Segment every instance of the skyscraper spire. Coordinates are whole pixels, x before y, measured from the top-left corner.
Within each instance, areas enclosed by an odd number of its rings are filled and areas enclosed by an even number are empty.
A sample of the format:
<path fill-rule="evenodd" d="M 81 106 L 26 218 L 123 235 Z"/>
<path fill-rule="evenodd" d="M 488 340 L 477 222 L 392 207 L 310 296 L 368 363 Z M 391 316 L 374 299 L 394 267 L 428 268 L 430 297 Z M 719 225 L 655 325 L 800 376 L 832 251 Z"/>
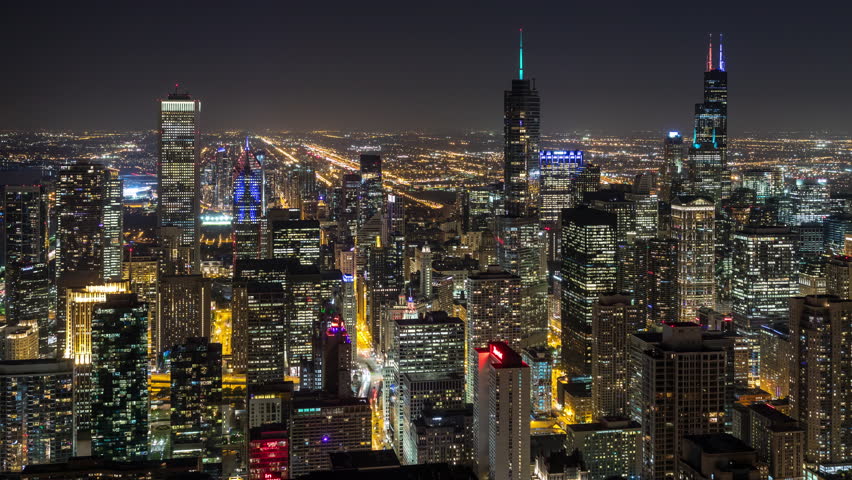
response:
<path fill-rule="evenodd" d="M 719 38 L 719 70 L 724 71 L 725 71 L 725 65 L 723 53 L 723 35 L 724 34 L 720 33 Z"/>
<path fill-rule="evenodd" d="M 713 69 L 712 60 L 712 33 L 710 33 L 709 36 L 709 42 L 707 58 L 707 67 L 706 71 L 710 71 Z"/>
<path fill-rule="evenodd" d="M 519 30 L 520 35 L 519 52 L 519 79 L 523 80 L 524 76 L 523 55 L 523 30 L 521 27 Z"/>

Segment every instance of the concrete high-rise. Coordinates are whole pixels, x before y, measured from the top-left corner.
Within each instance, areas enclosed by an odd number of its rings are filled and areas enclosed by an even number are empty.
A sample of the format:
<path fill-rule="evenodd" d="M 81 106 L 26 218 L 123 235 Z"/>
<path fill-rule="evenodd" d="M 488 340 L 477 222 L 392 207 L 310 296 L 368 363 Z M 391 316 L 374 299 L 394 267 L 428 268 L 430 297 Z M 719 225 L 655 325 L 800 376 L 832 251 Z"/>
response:
<path fill-rule="evenodd" d="M 678 320 L 682 322 L 694 321 L 698 309 L 704 306 L 713 307 L 715 303 L 715 206 L 712 200 L 702 197 L 679 197 L 672 201 L 671 223 L 671 238 L 678 242 L 677 259 L 677 283 Z"/>
<path fill-rule="evenodd" d="M 180 240 L 181 246 L 190 248 L 190 262 L 195 272 L 199 267 L 200 255 L 200 201 L 201 197 L 199 167 L 198 118 L 201 107 L 199 100 L 193 100 L 188 93 L 180 93 L 176 91 L 165 99 L 159 101 L 160 110 L 159 121 L 158 186 L 157 227 L 177 227 L 181 229 Z"/>
<path fill-rule="evenodd" d="M 680 456 L 683 436 L 688 435 L 725 432 L 728 413 L 732 407 L 733 369 L 729 359 L 730 345 L 723 339 L 705 337 L 702 333 L 702 326 L 696 323 L 664 323 L 662 333 L 638 333 L 629 337 L 629 409 L 631 417 L 642 425 L 641 445 L 642 459 L 641 479 L 660 480 L 677 477 L 677 460 Z"/>
<path fill-rule="evenodd" d="M 160 355 L 174 346 L 185 342 L 188 337 L 209 337 L 211 329 L 211 281 L 199 275 L 162 276 L 159 281 L 159 291 L 157 305 L 159 311 L 157 316 L 156 337 L 158 344 L 155 349 L 156 354 Z"/>
<path fill-rule="evenodd" d="M 492 341 L 506 341 L 511 347 L 520 349 L 522 336 L 522 319 L 520 289 L 520 278 L 505 271 L 497 265 L 491 265 L 486 270 L 469 276 L 466 289 L 467 305 L 467 337 L 468 367 L 467 375 L 468 387 L 467 395 L 468 401 L 472 401 L 475 387 L 473 381 L 477 358 L 476 348 L 485 346 Z"/>
<path fill-rule="evenodd" d="M 655 327 L 665 322 L 672 322 L 678 320 L 677 295 L 677 275 L 678 241 L 671 239 L 654 238 L 637 242 L 637 270 L 636 300 L 644 306 L 646 322 L 649 327 Z"/>
<path fill-rule="evenodd" d="M 591 357 L 592 400 L 595 419 L 607 416 L 626 416 L 628 400 L 628 364 L 627 345 L 628 337 L 644 327 L 641 308 L 635 301 L 625 295 L 606 295 L 601 297 L 592 305 L 592 321 L 591 336 L 592 340 Z"/>
<path fill-rule="evenodd" d="M 211 343 L 204 337 L 193 337 L 171 348 L 169 359 L 170 367 L 170 406 L 171 444 L 173 457 L 188 456 L 196 457 L 200 456 L 209 457 L 213 454 L 212 449 L 214 442 L 218 441 L 222 426 L 222 344 Z"/>
<path fill-rule="evenodd" d="M 506 342 L 489 342 L 487 347 L 473 349 L 476 353 L 474 408 L 474 439 L 479 476 L 493 480 L 526 480 L 530 478 L 530 369 Z"/>
<path fill-rule="evenodd" d="M 824 463 L 848 462 L 852 457 L 852 430 L 846 427 L 852 420 L 852 414 L 847 407 L 852 400 L 852 385 L 848 380 L 852 374 L 852 356 L 849 352 L 848 340 L 852 335 L 852 300 L 831 296 L 821 295 L 817 296 L 795 297 L 790 299 L 789 336 L 792 355 L 790 378 L 791 382 L 790 395 L 793 417 L 799 420 L 805 428 L 805 458 L 807 462 Z"/>
<path fill-rule="evenodd" d="M 540 200 L 538 210 L 539 218 L 543 225 L 556 226 L 563 209 L 573 207 L 571 189 L 575 177 L 584 164 L 583 151 L 562 151 L 542 150 L 540 154 Z"/>

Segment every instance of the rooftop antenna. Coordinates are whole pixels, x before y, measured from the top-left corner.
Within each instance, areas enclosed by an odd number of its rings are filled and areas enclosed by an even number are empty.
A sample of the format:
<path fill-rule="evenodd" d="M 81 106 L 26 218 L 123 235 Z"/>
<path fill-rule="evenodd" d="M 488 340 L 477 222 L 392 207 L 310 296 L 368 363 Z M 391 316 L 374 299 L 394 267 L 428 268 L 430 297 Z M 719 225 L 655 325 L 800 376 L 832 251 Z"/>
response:
<path fill-rule="evenodd" d="M 520 37 L 519 50 L 519 80 L 523 80 L 524 76 L 523 57 L 523 30 L 521 27 L 519 30 Z"/>
<path fill-rule="evenodd" d="M 724 72 L 725 70 L 725 65 L 723 53 L 723 35 L 724 34 L 720 33 L 719 40 L 719 70 L 720 70 Z"/>
<path fill-rule="evenodd" d="M 249 143 L 249 136 L 246 136 L 245 139 L 245 149 L 247 152 L 250 148 Z"/>
<path fill-rule="evenodd" d="M 178 93 L 179 83 L 175 83 L 175 95 L 179 94 Z"/>
<path fill-rule="evenodd" d="M 709 42 L 707 60 L 707 71 L 711 71 L 713 69 L 712 64 L 712 33 L 710 33 L 709 36 Z"/>

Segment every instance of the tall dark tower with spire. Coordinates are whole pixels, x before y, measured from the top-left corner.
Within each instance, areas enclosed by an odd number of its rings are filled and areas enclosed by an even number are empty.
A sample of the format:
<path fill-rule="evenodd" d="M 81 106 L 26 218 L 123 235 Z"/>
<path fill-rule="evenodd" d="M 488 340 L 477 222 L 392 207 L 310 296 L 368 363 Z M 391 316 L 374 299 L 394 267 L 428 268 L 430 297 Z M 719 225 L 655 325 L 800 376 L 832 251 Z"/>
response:
<path fill-rule="evenodd" d="M 695 105 L 694 142 L 694 148 L 717 148 L 721 150 L 727 150 L 727 74 L 725 66 L 722 38 L 722 33 L 719 37 L 718 64 L 714 67 L 712 35 L 709 42 L 707 57 L 707 66 L 704 75 L 704 102 Z"/>
<path fill-rule="evenodd" d="M 729 196 L 731 183 L 727 165 L 727 79 L 721 33 L 719 39 L 718 62 L 714 67 L 713 37 L 711 34 L 707 55 L 706 69 L 704 75 L 704 101 L 695 105 L 693 144 L 689 150 L 689 171 L 693 194 L 712 198 L 719 207 L 720 200 Z"/>
<path fill-rule="evenodd" d="M 539 159 L 540 123 L 540 99 L 533 80 L 524 78 L 523 52 L 523 32 L 521 28 L 520 35 L 518 78 L 512 80 L 512 88 L 504 93 L 504 173 L 505 207 L 506 215 L 512 217 L 524 216 L 534 211 L 537 204 Z"/>

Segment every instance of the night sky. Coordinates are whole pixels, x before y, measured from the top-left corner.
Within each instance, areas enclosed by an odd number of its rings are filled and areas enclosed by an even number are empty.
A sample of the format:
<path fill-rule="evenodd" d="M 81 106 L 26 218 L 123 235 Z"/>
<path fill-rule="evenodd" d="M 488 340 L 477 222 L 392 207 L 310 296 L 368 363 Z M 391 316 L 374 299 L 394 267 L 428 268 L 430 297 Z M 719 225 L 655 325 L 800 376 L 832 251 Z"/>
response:
<path fill-rule="evenodd" d="M 547 133 L 580 130 L 615 133 L 690 129 L 693 104 L 700 101 L 708 32 L 724 32 L 730 88 L 729 120 L 732 133 L 819 130 L 849 133 L 852 102 L 852 2 L 750 1 L 725 2 L 559 1 L 419 2 L 299 1 L 160 2 L 123 0 L 114 2 L 3 2 L 0 12 L 0 129 L 153 129 L 156 124 L 156 101 L 178 82 L 202 102 L 202 129 L 417 129 L 441 132 L 501 128 L 503 92 L 517 73 L 517 28 L 525 28 L 526 75 L 535 78 L 542 98 L 542 128 Z"/>

